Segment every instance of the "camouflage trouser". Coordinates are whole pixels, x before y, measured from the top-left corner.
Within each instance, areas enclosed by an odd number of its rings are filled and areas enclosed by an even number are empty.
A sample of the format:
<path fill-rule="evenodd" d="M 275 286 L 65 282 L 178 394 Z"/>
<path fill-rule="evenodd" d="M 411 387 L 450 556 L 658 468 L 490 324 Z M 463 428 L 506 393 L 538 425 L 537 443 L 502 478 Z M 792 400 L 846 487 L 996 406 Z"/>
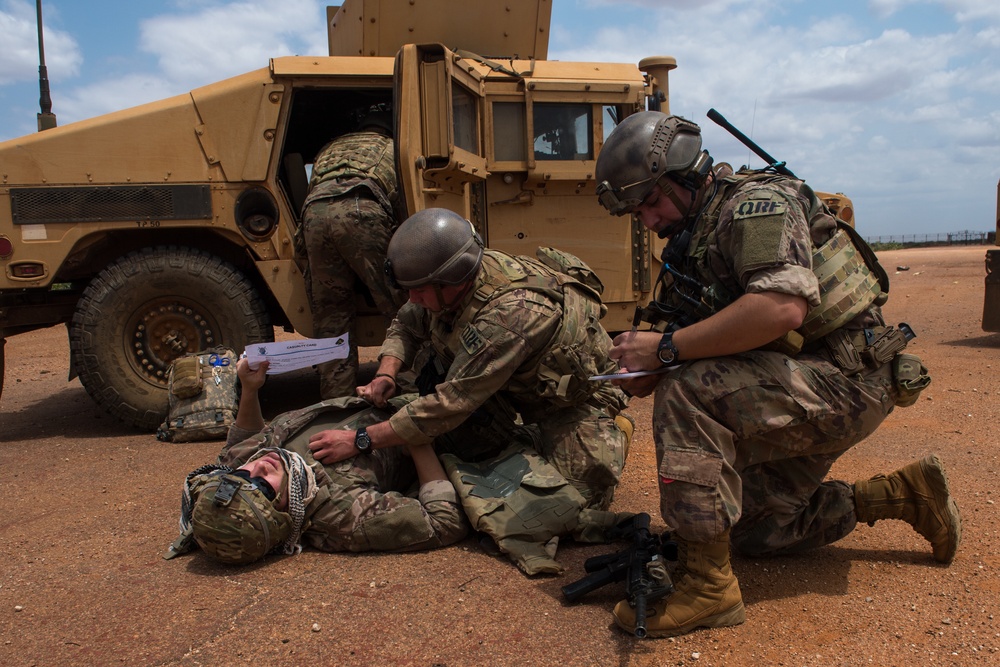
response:
<path fill-rule="evenodd" d="M 667 375 L 657 387 L 653 416 L 660 486 L 661 512 L 668 528 L 681 538 L 693 542 L 709 542 L 731 527 L 733 549 L 746 555 L 767 555 L 796 552 L 834 542 L 849 533 L 856 525 L 852 486 L 842 481 L 823 481 L 836 459 L 875 430 L 894 407 L 890 363 L 861 377 L 846 378 L 836 367 L 817 356 L 801 355 L 795 359 L 774 352 L 751 352 L 735 356 L 690 362 Z"/>
<path fill-rule="evenodd" d="M 358 363 L 355 319 L 356 309 L 356 279 L 360 279 L 369 290 L 379 311 L 390 320 L 406 299 L 405 292 L 393 289 L 388 283 L 384 270 L 386 251 L 393 229 L 393 220 L 378 203 L 355 192 L 342 197 L 316 200 L 307 206 L 303 216 L 303 239 L 308 261 L 305 276 L 307 290 L 313 311 L 314 336 L 318 338 L 349 333 L 351 342 L 348 358 L 320 365 L 321 397 L 328 398 L 355 394 Z"/>
<path fill-rule="evenodd" d="M 371 451 L 369 455 L 360 455 L 325 468 L 330 475 L 330 483 L 323 486 L 314 502 L 318 507 L 310 517 L 310 525 L 303 537 L 304 542 L 318 549 L 326 551 L 409 551 L 435 548 L 451 544 L 463 538 L 468 530 L 465 517 L 451 483 L 443 480 L 431 482 L 420 487 L 419 500 L 404 494 L 417 480 L 413 463 L 400 446 Z"/>
<path fill-rule="evenodd" d="M 556 410 L 546 415 L 528 415 L 524 418 L 531 423 L 528 427 L 514 423 L 512 413 L 494 398 L 485 404 L 455 430 L 436 439 L 436 450 L 442 454 L 453 454 L 461 461 L 476 462 L 496 455 L 516 442 L 530 446 L 557 469 L 585 498 L 585 508 L 608 509 L 625 463 L 628 439 L 607 411 L 587 404 Z"/>
<path fill-rule="evenodd" d="M 557 469 L 584 497 L 587 508 L 607 509 L 610 505 L 624 465 L 628 446 L 627 437 L 607 412 L 591 405 L 583 404 L 575 407 L 562 409 L 536 423 L 541 433 L 541 444 L 539 453 Z"/>

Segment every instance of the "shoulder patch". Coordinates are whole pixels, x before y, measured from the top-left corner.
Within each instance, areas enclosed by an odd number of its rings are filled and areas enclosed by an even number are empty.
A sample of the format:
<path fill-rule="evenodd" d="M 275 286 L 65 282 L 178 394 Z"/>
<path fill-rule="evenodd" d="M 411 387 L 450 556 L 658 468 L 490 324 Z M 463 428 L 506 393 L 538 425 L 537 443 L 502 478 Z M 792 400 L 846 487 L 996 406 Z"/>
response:
<path fill-rule="evenodd" d="M 460 338 L 465 351 L 472 357 L 486 346 L 486 342 L 480 334 L 478 330 L 469 323 L 462 332 Z"/>
<path fill-rule="evenodd" d="M 787 207 L 786 201 L 782 195 L 772 192 L 758 190 L 749 194 L 749 196 L 737 206 L 733 214 L 734 219 L 743 219 L 761 216 L 770 216 L 783 215 Z"/>

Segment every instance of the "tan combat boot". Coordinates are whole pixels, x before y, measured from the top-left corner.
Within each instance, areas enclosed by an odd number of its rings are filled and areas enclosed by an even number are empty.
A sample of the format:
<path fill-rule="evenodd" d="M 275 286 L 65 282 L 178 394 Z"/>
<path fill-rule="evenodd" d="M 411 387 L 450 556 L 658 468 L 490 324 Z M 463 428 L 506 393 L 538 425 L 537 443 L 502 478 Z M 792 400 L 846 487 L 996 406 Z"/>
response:
<path fill-rule="evenodd" d="M 745 613 L 738 582 L 730 567 L 729 531 L 711 543 L 692 543 L 679 540 L 680 574 L 672 594 L 658 601 L 647 610 L 646 628 L 648 637 L 669 637 L 688 633 L 698 628 L 726 627 L 744 623 Z M 617 625 L 630 632 L 635 631 L 635 610 L 624 600 L 615 606 L 614 613 Z"/>
<path fill-rule="evenodd" d="M 957 506 L 950 495 L 946 474 L 938 458 L 931 455 L 888 475 L 880 474 L 868 480 L 858 480 L 854 486 L 857 520 L 874 525 L 875 521 L 882 519 L 899 519 L 911 524 L 917 532 L 931 543 L 935 560 L 944 563 L 952 563 L 961 539 L 961 519 Z"/>

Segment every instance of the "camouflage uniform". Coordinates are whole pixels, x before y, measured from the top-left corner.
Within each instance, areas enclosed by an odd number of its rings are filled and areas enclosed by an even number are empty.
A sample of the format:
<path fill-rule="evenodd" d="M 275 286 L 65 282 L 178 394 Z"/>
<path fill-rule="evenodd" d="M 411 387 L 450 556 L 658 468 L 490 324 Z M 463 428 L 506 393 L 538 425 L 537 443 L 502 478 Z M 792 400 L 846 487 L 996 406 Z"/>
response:
<path fill-rule="evenodd" d="M 325 399 L 355 394 L 358 356 L 355 338 L 356 282 L 359 278 L 368 289 L 379 311 L 389 319 L 406 299 L 405 293 L 389 286 L 383 268 L 388 242 L 396 226 L 395 206 L 397 193 L 392 140 L 376 132 L 362 131 L 344 135 L 328 143 L 315 159 L 309 192 L 303 210 L 302 237 L 297 245 L 299 257 L 306 260 L 305 276 L 308 295 L 312 306 L 315 337 L 334 336 L 349 332 L 351 344 L 348 358 L 320 365 L 321 395 Z"/>
<path fill-rule="evenodd" d="M 554 466 L 583 495 L 587 507 L 606 508 L 610 503 L 626 457 L 627 438 L 613 419 L 626 404 L 625 394 L 608 383 L 593 383 L 579 378 L 596 373 L 614 372 L 617 367 L 609 358 L 610 339 L 599 322 L 601 303 L 574 281 L 532 259 L 487 250 L 473 287 L 458 308 L 436 314 L 409 302 L 401 308 L 389 329 L 380 354 L 401 359 L 405 368 L 412 365 L 424 341 L 428 341 L 447 373 L 432 393 L 417 399 L 389 418 L 394 431 L 411 444 L 426 443 L 471 419 L 491 418 L 511 425 L 517 416 L 538 433 L 537 452 Z M 454 454 L 466 461 L 500 453 L 500 448 L 473 451 L 467 439 Z M 507 428 L 499 422 L 494 429 Z"/>
<path fill-rule="evenodd" d="M 299 454 L 313 470 L 318 488 L 318 494 L 306 507 L 303 543 L 324 551 L 407 551 L 442 547 L 462 539 L 469 529 L 452 484 L 441 479 L 420 486 L 417 500 L 404 494 L 417 480 L 414 466 L 401 447 L 379 449 L 330 465 L 322 465 L 314 459 L 308 445 L 310 434 L 330 428 L 360 428 L 385 419 L 390 412 L 368 408 L 369 404 L 358 398 L 342 398 L 323 402 L 278 416 L 261 432 L 256 434 L 237 427 L 231 428 L 227 442 L 219 457 L 219 464 L 235 468 L 244 464 L 262 447 L 280 447 Z"/>
<path fill-rule="evenodd" d="M 873 432 L 892 410 L 897 397 L 890 362 L 849 375 L 842 372 L 820 340 L 796 354 L 759 350 L 723 357 L 688 361 L 658 384 L 654 402 L 654 423 L 662 514 L 669 529 L 689 542 L 708 543 L 730 529 L 733 548 L 747 555 L 791 553 L 830 543 L 848 534 L 857 524 L 852 486 L 842 481 L 823 481 L 835 459 Z M 837 224 L 803 182 L 779 176 L 737 182 L 724 167 L 715 175 L 720 186 L 696 223 L 687 250 L 671 259 L 680 273 L 693 276 L 725 302 L 751 292 L 774 292 L 804 297 L 812 309 L 820 304 L 818 281 L 812 270 L 812 251 L 833 235 Z M 873 304 L 842 328 L 850 330 L 885 326 L 879 307 Z M 677 294 L 668 287 L 659 296 L 667 306 L 684 308 Z"/>

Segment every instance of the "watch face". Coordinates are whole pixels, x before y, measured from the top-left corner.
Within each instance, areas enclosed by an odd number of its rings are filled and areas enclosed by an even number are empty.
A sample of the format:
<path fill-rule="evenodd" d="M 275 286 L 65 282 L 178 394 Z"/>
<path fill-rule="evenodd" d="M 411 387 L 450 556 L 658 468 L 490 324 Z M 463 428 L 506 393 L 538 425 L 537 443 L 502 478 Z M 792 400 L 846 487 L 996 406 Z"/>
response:
<path fill-rule="evenodd" d="M 676 347 L 672 343 L 672 334 L 665 334 L 661 340 L 658 347 L 657 354 L 660 361 L 664 364 L 670 364 L 676 359 L 677 353 Z"/>
<path fill-rule="evenodd" d="M 363 428 L 358 430 L 355 439 L 355 445 L 358 450 L 364 452 L 370 450 L 371 446 L 371 440 L 369 435 L 367 434 L 366 429 Z"/>

